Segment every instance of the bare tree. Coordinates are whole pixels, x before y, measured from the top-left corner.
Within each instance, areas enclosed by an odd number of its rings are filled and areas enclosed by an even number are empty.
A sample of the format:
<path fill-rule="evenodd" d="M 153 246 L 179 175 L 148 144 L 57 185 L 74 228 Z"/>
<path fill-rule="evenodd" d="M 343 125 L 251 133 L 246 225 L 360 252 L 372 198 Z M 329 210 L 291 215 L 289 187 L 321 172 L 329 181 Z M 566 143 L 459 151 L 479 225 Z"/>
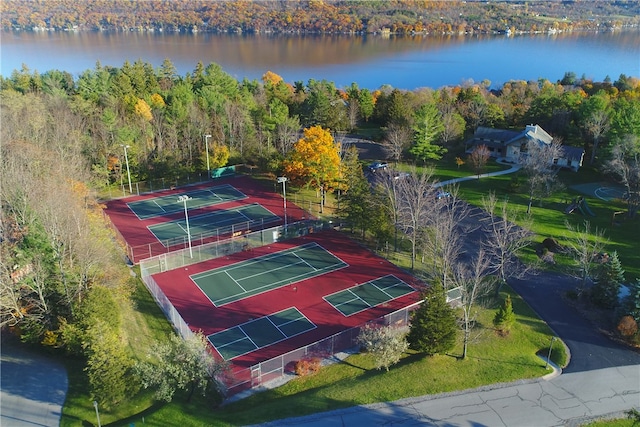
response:
<path fill-rule="evenodd" d="M 464 359 L 467 355 L 468 345 L 471 339 L 471 334 L 474 323 L 476 314 L 474 310 L 479 300 L 490 293 L 494 285 L 495 279 L 489 275 L 491 261 L 489 256 L 481 247 L 470 264 L 462 263 L 456 263 L 454 268 L 453 281 L 460 290 L 462 315 L 461 324 L 463 331 L 463 350 L 461 358 Z"/>
<path fill-rule="evenodd" d="M 498 285 L 496 289 L 496 293 L 500 292 L 501 287 L 511 278 L 521 278 L 528 272 L 535 270 L 535 264 L 523 264 L 518 258 L 530 244 L 530 240 L 533 234 L 530 230 L 530 217 L 520 218 L 521 226 L 515 223 L 517 215 L 508 209 L 508 200 L 498 203 L 495 193 L 491 192 L 488 196 L 483 198 L 483 206 L 489 217 L 485 227 L 486 238 L 483 242 L 483 246 L 490 260 L 489 267 L 489 273 L 498 275 Z"/>
<path fill-rule="evenodd" d="M 526 145 L 526 150 L 521 154 L 519 163 L 522 165 L 522 169 L 527 176 L 529 201 L 526 213 L 530 213 L 534 198 L 539 197 L 548 197 L 558 186 L 557 174 L 559 169 L 555 162 L 562 156 L 562 147 L 559 138 L 554 138 L 550 144 L 541 144 L 533 140 L 529 141 Z"/>
<path fill-rule="evenodd" d="M 399 189 L 399 180 L 404 179 L 399 177 L 394 176 L 392 172 L 388 169 L 383 169 L 376 173 L 376 184 L 374 190 L 379 198 L 380 199 L 388 217 L 392 223 L 394 231 L 394 251 L 398 251 L 398 236 L 400 208 Z"/>
<path fill-rule="evenodd" d="M 607 241 L 604 236 L 604 231 L 597 228 L 592 232 L 589 220 L 585 221 L 583 228 L 573 226 L 567 222 L 566 226 L 571 234 L 568 239 L 568 244 L 571 251 L 570 255 L 578 271 L 576 276 L 581 280 L 581 290 L 584 289 L 588 279 L 590 279 L 599 257 L 603 252 Z"/>
<path fill-rule="evenodd" d="M 626 190 L 626 197 L 628 208 L 628 217 L 634 218 L 640 206 L 640 137 L 632 135 L 627 135 L 624 139 L 614 146 L 612 151 L 610 160 L 606 163 L 605 167 L 607 171 L 618 178 L 621 184 L 625 186 Z"/>
<path fill-rule="evenodd" d="M 300 122 L 297 116 L 293 117 L 289 117 L 277 125 L 276 130 L 276 141 L 281 154 L 284 156 L 290 151 L 295 143 L 299 138 Z"/>
<path fill-rule="evenodd" d="M 386 130 L 384 139 L 382 143 L 390 158 L 394 160 L 395 163 L 399 162 L 405 149 L 407 148 L 411 139 L 412 135 L 411 129 L 409 127 L 394 123 L 391 123 Z"/>
<path fill-rule="evenodd" d="M 433 171 L 429 169 L 425 169 L 419 173 L 414 169 L 411 176 L 397 180 L 397 191 L 396 195 L 399 209 L 398 224 L 408 237 L 411 243 L 411 269 L 415 269 L 415 262 L 417 249 L 421 231 L 425 227 L 427 218 L 427 208 L 432 205 L 435 199 L 435 190 L 433 186 L 434 183 L 432 179 Z"/>
<path fill-rule="evenodd" d="M 596 110 L 587 118 L 584 124 L 585 129 L 589 135 L 593 138 L 593 144 L 590 161 L 590 165 L 594 163 L 601 138 L 607 133 L 610 127 L 610 118 L 606 111 L 602 110 Z"/>
<path fill-rule="evenodd" d="M 468 215 L 468 205 L 459 198 L 457 188 L 449 188 L 449 192 L 437 191 L 430 193 L 433 198 L 426 211 L 425 225 L 421 235 L 421 245 L 423 250 L 422 263 L 427 258 L 433 261 L 432 275 L 440 280 L 445 290 L 450 289 L 449 278 L 452 274 L 453 265 L 457 262 L 463 248 L 463 242 L 462 238 L 467 230 L 464 220 Z"/>
<path fill-rule="evenodd" d="M 478 145 L 468 157 L 469 158 L 469 162 L 477 176 L 479 177 L 484 170 L 490 157 L 490 152 L 486 145 Z"/>
<path fill-rule="evenodd" d="M 453 105 L 447 104 L 444 108 L 440 108 L 442 116 L 443 128 L 440 138 L 444 146 L 448 146 L 449 143 L 459 138 L 464 134 L 465 124 L 464 118 L 458 113 Z"/>

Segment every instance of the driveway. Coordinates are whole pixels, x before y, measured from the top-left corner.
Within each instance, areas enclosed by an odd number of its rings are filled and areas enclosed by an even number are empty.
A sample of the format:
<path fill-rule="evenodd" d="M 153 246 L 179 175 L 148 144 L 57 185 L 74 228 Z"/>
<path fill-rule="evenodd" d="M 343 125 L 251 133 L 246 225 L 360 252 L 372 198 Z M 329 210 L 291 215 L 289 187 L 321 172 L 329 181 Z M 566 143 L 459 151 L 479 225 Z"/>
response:
<path fill-rule="evenodd" d="M 640 353 L 614 342 L 598 331 L 594 326 L 567 303 L 563 296 L 566 291 L 575 288 L 577 284 L 573 278 L 554 273 L 546 272 L 520 280 L 512 280 L 510 284 L 554 331 L 569 347 L 571 354 L 570 364 L 564 369 L 565 373 L 583 372 L 614 367 L 634 365 L 640 365 Z"/>
<path fill-rule="evenodd" d="M 65 368 L 57 362 L 43 356 L 19 348 L 14 344 L 3 341 L 0 356 L 0 425 L 10 427 L 59 426 L 64 402 L 68 386 L 68 380 Z"/>

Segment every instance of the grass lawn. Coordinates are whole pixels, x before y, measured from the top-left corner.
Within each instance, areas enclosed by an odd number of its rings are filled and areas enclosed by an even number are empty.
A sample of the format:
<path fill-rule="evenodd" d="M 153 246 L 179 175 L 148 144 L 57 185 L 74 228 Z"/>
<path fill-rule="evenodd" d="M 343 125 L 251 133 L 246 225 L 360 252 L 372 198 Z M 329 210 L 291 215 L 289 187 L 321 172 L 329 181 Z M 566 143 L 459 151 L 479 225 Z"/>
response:
<path fill-rule="evenodd" d="M 150 401 L 144 398 L 138 399 L 138 405 L 147 404 L 143 412 L 135 411 L 133 402 L 118 410 L 122 417 L 117 421 L 117 414 L 101 413 L 103 425 L 126 425 L 142 423 L 144 417 L 144 426 L 209 426 L 214 425 L 227 426 L 244 425 L 363 404 L 396 400 L 401 398 L 452 391 L 527 378 L 537 378 L 551 371 L 535 353 L 547 354 L 552 333 L 519 296 L 507 288 L 502 295 L 511 294 L 518 321 L 511 334 L 505 338 L 498 337 L 492 329 L 492 320 L 498 301 L 488 301 L 486 308 L 480 307 L 467 360 L 456 359 L 462 350 L 462 343 L 458 344 L 451 354 L 426 357 L 410 352 L 388 372 L 376 370 L 370 355 L 356 354 L 339 363 L 331 365 L 313 375 L 296 378 L 281 387 L 256 394 L 242 400 L 218 408 L 211 402 L 199 396 L 188 403 L 179 395 L 172 403 L 151 405 Z M 94 420 L 96 416 L 84 390 L 84 399 L 78 391 L 72 405 L 85 407 L 84 411 L 71 414 L 66 409 L 63 426 L 79 426 Z M 558 365 L 566 365 L 566 356 L 562 346 L 556 342 L 552 355 Z M 138 412 L 135 416 L 124 418 L 129 414 Z"/>
<path fill-rule="evenodd" d="M 584 195 L 589 206 L 596 215 L 586 217 L 577 211 L 568 215 L 563 213 L 565 208 L 571 200 L 582 194 L 570 188 L 572 185 L 599 182 L 603 179 L 593 169 L 582 168 L 578 173 L 562 170 L 558 175 L 565 188 L 542 201 L 535 200 L 531 212 L 533 223 L 533 231 L 536 235 L 536 241 L 541 242 L 548 237 L 553 237 L 563 245 L 571 235 L 566 227 L 566 223 L 583 228 L 585 221 L 589 221 L 592 230 L 597 228 L 603 230 L 608 243 L 604 246 L 607 252 L 617 251 L 626 273 L 625 278 L 630 281 L 640 278 L 640 252 L 638 242 L 640 238 L 640 217 L 633 220 L 621 220 L 617 225 L 612 225 L 613 212 L 626 211 L 626 204 L 621 201 L 605 201 L 595 197 Z M 517 192 L 512 191 L 511 186 L 515 174 L 505 175 L 462 182 L 458 184 L 460 197 L 473 205 L 482 206 L 482 200 L 493 190 L 500 200 L 507 197 L 512 208 L 517 212 L 525 215 L 528 202 L 524 180 L 524 176 L 520 178 L 521 186 Z M 436 176 L 452 176 L 459 173 L 456 165 L 445 163 L 437 167 Z M 548 267 L 567 270 L 571 260 L 558 258 L 558 265 Z M 467 169 L 467 176 L 472 173 Z"/>

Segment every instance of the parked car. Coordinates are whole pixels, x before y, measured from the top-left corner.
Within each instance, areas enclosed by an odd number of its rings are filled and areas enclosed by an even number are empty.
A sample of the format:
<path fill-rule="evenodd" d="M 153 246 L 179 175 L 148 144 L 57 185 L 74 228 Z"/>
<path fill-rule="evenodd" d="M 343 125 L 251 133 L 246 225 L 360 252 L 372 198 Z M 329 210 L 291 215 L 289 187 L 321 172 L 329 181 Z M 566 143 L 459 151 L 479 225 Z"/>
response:
<path fill-rule="evenodd" d="M 375 163 L 371 163 L 368 167 L 370 172 L 374 173 L 378 170 L 384 170 L 388 167 L 388 163 L 384 162 L 373 162 Z"/>

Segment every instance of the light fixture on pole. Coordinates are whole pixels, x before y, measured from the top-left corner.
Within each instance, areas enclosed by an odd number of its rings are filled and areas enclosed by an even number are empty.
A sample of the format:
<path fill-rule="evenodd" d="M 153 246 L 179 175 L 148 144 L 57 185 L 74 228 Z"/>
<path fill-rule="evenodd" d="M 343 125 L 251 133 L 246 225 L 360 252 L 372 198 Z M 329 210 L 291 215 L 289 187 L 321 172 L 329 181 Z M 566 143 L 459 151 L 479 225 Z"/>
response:
<path fill-rule="evenodd" d="M 284 216 L 284 224 L 286 230 L 287 224 L 287 214 L 286 193 L 286 182 L 288 181 L 287 177 L 282 176 L 277 178 L 277 182 L 282 184 L 283 188 L 283 196 Z"/>
<path fill-rule="evenodd" d="M 127 149 L 131 147 L 130 146 L 121 144 L 121 145 L 124 149 L 125 158 L 127 171 L 129 188 L 131 194 L 133 193 L 132 188 L 130 171 L 128 159 Z"/>
<path fill-rule="evenodd" d="M 210 134 L 206 134 L 205 136 L 204 134 L 205 140 L 206 155 L 207 167 L 207 173 L 209 176 L 210 179 L 210 163 L 208 147 L 208 138 L 212 137 L 211 136 Z"/>
<path fill-rule="evenodd" d="M 178 202 L 183 202 L 184 206 L 185 214 L 186 227 L 188 243 L 190 258 L 193 258 L 190 231 L 188 214 L 187 205 L 187 201 L 192 199 L 190 197 L 186 195 L 182 195 L 178 197 Z"/>
<path fill-rule="evenodd" d="M 98 402 L 94 400 L 93 403 L 93 405 L 95 409 L 97 419 L 98 427 L 101 427 L 101 424 L 98 409 Z"/>
<path fill-rule="evenodd" d="M 549 367 L 551 354 L 554 341 L 556 340 L 556 336 L 552 336 L 547 359 L 545 367 L 546 370 Z"/>

